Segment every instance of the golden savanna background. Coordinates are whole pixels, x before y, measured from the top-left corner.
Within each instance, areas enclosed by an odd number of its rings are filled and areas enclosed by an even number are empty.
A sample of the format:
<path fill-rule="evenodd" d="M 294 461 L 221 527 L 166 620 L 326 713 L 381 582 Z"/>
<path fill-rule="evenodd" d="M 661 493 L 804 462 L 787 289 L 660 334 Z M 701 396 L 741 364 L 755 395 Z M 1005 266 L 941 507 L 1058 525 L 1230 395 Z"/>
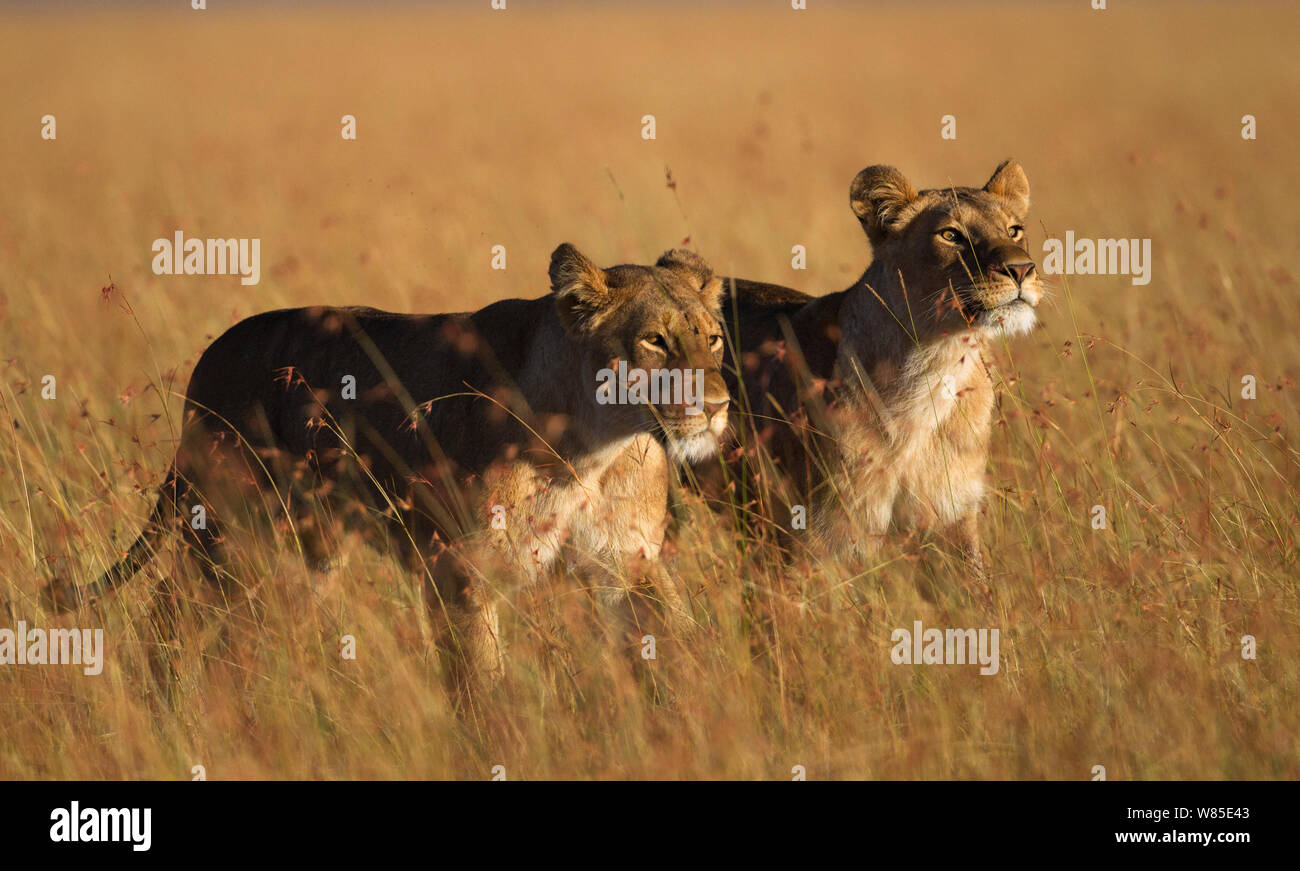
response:
<path fill-rule="evenodd" d="M 238 540 L 233 571 L 248 584 L 251 607 L 189 613 L 177 687 L 163 693 L 148 668 L 148 588 L 164 575 L 188 584 L 187 564 L 170 549 L 105 609 L 106 669 L 97 677 L 73 667 L 0 666 L 0 778 L 188 778 L 197 764 L 212 778 L 488 778 L 502 764 L 511 778 L 786 778 L 801 764 L 810 778 L 999 778 L 1138 779 L 1300 778 L 1296 403 L 1297 78 L 1294 41 L 1300 10 L 1281 3 L 1040 4 L 787 2 L 591 4 L 479 0 L 421 5 L 210 5 L 0 6 L 0 595 L 29 626 L 82 625 L 91 615 L 47 616 L 36 593 L 52 573 L 86 583 L 117 558 L 139 529 L 172 455 L 184 385 L 200 351 L 232 322 L 265 309 L 314 303 L 365 304 L 400 311 L 472 310 L 498 298 L 545 294 L 550 250 L 568 240 L 600 263 L 647 262 L 684 241 L 725 274 L 793 285 L 816 295 L 848 287 L 870 261 L 869 245 L 848 206 L 848 182 L 867 164 L 894 163 L 918 186 L 982 185 L 1002 158 L 1016 157 L 1031 181 L 1030 251 L 1040 263 L 1045 235 L 1152 239 L 1152 282 L 1135 287 L 1126 276 L 1057 276 L 1040 311 L 1041 329 L 995 350 L 999 394 L 984 531 L 993 573 L 993 605 L 970 596 L 958 568 L 906 539 L 852 577 L 801 559 L 787 565 L 687 492 L 678 503 L 671 568 L 688 582 L 702 634 L 660 640 L 655 661 L 603 637 L 588 593 L 562 581 L 521 592 L 503 614 L 508 674 L 490 703 L 459 710 L 421 636 L 415 584 L 395 563 L 353 542 L 348 567 L 325 580 L 307 572 L 290 546 L 262 534 Z M 260 238 L 262 279 L 153 275 L 151 243 L 180 229 L 188 236 Z M 928 627 L 998 627 L 1002 670 L 892 664 L 890 633 L 919 619 Z M 791 269 L 792 245 L 807 247 L 807 271 Z M 357 140 L 340 138 L 341 116 L 356 116 Z M 506 246 L 507 270 L 490 269 L 492 246 Z M 357 639 L 356 661 L 338 655 L 344 634 Z M 956 140 L 939 137 L 943 115 L 956 117 Z M 40 137 L 45 114 L 56 116 L 57 140 Z M 642 139 L 642 116 L 655 115 L 656 139 Z M 1244 635 L 1257 639 L 1257 659 L 1242 658 Z M 1093 505 L 1106 508 L 1107 529 L 1093 529 Z M 1246 114 L 1256 117 L 1258 139 L 1241 136 Z M 56 398 L 41 398 L 43 376 L 55 376 Z M 802 612 L 773 604 L 785 597 L 813 605 Z"/>

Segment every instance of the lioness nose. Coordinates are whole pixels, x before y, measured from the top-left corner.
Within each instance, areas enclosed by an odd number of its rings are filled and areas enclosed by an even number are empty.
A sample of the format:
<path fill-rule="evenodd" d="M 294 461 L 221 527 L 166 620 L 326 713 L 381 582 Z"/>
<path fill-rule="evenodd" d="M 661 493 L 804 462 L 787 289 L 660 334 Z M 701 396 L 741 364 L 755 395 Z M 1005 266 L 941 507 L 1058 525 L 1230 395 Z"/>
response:
<path fill-rule="evenodd" d="M 705 414 L 708 419 L 712 419 L 717 414 L 725 411 L 729 404 L 729 400 L 725 399 L 717 402 L 705 401 L 704 405 Z"/>
<path fill-rule="evenodd" d="M 1035 267 L 1033 262 L 1029 261 L 1024 261 L 1020 262 L 1003 263 L 996 270 L 1011 277 L 1018 285 L 1022 285 L 1034 271 Z"/>

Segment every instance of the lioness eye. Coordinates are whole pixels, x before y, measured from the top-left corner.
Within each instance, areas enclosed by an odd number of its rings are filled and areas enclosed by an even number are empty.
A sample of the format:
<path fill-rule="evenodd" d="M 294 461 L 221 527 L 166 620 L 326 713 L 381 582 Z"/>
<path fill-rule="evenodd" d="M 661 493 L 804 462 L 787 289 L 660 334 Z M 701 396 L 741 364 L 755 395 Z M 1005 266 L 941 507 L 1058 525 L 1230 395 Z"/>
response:
<path fill-rule="evenodd" d="M 715 350 L 721 347 L 723 340 L 721 335 L 713 335 L 709 337 L 709 342 L 711 350 Z"/>
<path fill-rule="evenodd" d="M 1017 239 L 1023 234 L 1024 230 L 1023 226 L 1019 225 L 1013 225 L 1010 229 L 1010 235 L 1012 239 Z"/>
<path fill-rule="evenodd" d="M 947 242 L 954 243 L 961 241 L 962 237 L 961 233 L 957 230 L 953 228 L 947 228 L 940 231 L 939 235 Z"/>
<path fill-rule="evenodd" d="M 661 351 L 667 352 L 668 347 L 666 339 L 662 335 L 655 334 L 644 338 L 643 341 Z"/>

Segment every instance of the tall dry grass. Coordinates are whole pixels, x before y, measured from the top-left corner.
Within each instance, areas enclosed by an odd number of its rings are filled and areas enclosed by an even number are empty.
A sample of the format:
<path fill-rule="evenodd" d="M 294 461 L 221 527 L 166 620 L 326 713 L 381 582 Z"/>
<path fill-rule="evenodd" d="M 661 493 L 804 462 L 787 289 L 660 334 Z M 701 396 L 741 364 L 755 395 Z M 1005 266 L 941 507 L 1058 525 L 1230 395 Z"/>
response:
<path fill-rule="evenodd" d="M 139 528 L 171 456 L 184 382 L 201 348 L 237 318 L 286 304 L 363 303 L 405 311 L 469 310 L 501 297 L 543 294 L 548 252 L 566 239 L 603 262 L 645 262 L 686 239 L 722 272 L 828 292 L 849 285 L 870 257 L 847 203 L 848 180 L 867 163 L 893 163 L 922 185 L 977 184 L 1007 155 L 1025 165 L 1033 188 L 1034 254 L 1046 233 L 1153 239 L 1153 282 L 1083 275 L 1056 281 L 1038 332 L 997 350 L 1000 395 L 984 529 L 995 579 L 992 612 L 968 597 L 953 566 L 900 545 L 856 578 L 800 558 L 786 566 L 688 493 L 679 506 L 672 568 L 691 586 L 702 634 L 663 641 L 652 663 L 601 635 L 586 591 L 563 582 L 522 592 L 503 615 L 509 670 L 498 698 L 459 714 L 423 644 L 411 581 L 390 560 L 357 545 L 345 572 L 321 582 L 273 538 L 241 539 L 233 570 L 254 588 L 252 605 L 188 615 L 172 698 L 161 698 L 150 674 L 147 586 L 162 574 L 184 580 L 183 564 L 165 557 L 106 610 L 109 665 L 98 678 L 71 668 L 0 667 L 0 778 L 185 778 L 200 763 L 212 778 L 486 778 L 495 764 L 520 778 L 785 778 L 799 764 L 814 778 L 1087 778 L 1098 763 L 1117 778 L 1296 778 L 1298 763 L 1295 390 L 1296 72 L 1288 41 L 1299 15 L 1283 5 L 1173 4 L 1092 12 L 1086 4 L 882 6 L 822 3 L 796 14 L 779 4 L 652 7 L 517 4 L 497 15 L 479 7 L 188 11 L 182 3 L 120 11 L 1 12 L 0 399 L 0 591 L 31 625 L 50 625 L 34 594 L 55 571 L 86 582 L 117 557 Z M 152 275 L 150 243 L 180 227 L 189 235 L 261 237 L 263 282 Z M 889 632 L 919 619 L 927 626 L 1000 628 L 1002 671 L 892 665 Z M 811 597 L 852 590 L 852 607 L 798 613 L 773 603 L 773 589 Z M 808 246 L 808 271 L 790 270 L 791 245 Z M 491 245 L 507 245 L 508 270 L 489 270 Z M 358 117 L 359 140 L 339 139 L 341 115 Z M 57 115 L 58 140 L 40 140 L 39 118 Z M 357 661 L 339 659 L 340 635 L 357 637 Z M 1259 118 L 1259 140 L 1240 139 L 1243 114 Z M 958 140 L 939 139 L 943 114 L 957 116 Z M 640 139 L 642 115 L 656 114 L 658 139 Z M 1107 506 L 1109 529 L 1091 529 L 1091 506 Z M 1258 660 L 1241 659 L 1244 634 L 1258 638 Z M 1258 399 L 1240 397 L 1242 375 L 1257 377 Z M 45 374 L 57 377 L 57 400 L 39 398 Z"/>

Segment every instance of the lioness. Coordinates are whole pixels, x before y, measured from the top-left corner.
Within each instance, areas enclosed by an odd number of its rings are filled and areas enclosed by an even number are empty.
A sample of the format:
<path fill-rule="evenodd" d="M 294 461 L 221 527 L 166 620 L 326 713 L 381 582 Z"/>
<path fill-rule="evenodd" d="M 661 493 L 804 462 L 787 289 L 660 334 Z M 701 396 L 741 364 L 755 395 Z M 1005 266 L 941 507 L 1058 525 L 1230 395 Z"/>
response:
<path fill-rule="evenodd" d="M 666 524 L 668 463 L 656 433 L 664 437 L 668 454 L 690 459 L 709 455 L 726 425 L 728 397 L 720 366 L 723 350 L 718 308 L 723 286 L 700 257 L 686 250 L 669 250 L 652 267 L 624 265 L 601 269 L 567 243 L 550 257 L 550 296 L 499 301 L 471 314 L 404 315 L 363 308 L 299 308 L 267 312 L 239 322 L 212 343 L 197 362 L 187 391 L 181 444 L 146 526 L 122 560 L 104 573 L 86 596 L 99 597 L 129 579 L 149 560 L 157 540 L 169 527 L 178 526 L 211 579 L 223 584 L 221 516 L 261 502 L 292 520 L 308 562 L 322 569 L 328 561 L 330 529 L 371 515 L 387 518 L 392 542 L 411 566 L 433 579 L 425 594 L 446 606 L 473 679 L 494 679 L 502 671 L 494 596 L 509 580 L 533 580 L 555 565 L 562 553 L 616 583 L 635 576 L 641 561 L 653 572 Z M 658 404 L 609 404 L 598 393 L 598 373 L 621 360 L 640 370 L 703 373 L 693 408 L 684 397 L 661 397 Z M 65 585 L 51 584 L 47 597 L 55 607 L 75 602 Z M 658 592 L 679 615 L 683 606 L 669 583 Z"/>
<path fill-rule="evenodd" d="M 875 252 L 872 264 L 850 289 L 816 298 L 776 285 L 736 280 L 734 306 L 724 306 L 728 330 L 738 343 L 738 367 L 727 366 L 733 395 L 746 399 L 742 425 L 750 431 L 750 447 L 763 445 L 787 486 L 776 498 L 787 511 L 801 505 L 811 511 L 815 535 L 837 552 L 870 550 L 892 526 L 952 530 L 981 582 L 984 578 L 978 523 L 995 395 L 982 353 L 989 338 L 1029 331 L 1042 293 L 1039 275 L 1023 244 L 1030 189 L 1021 166 L 1006 160 L 982 188 L 961 187 L 917 191 L 895 167 L 877 165 L 862 170 L 851 183 L 850 202 Z"/>

